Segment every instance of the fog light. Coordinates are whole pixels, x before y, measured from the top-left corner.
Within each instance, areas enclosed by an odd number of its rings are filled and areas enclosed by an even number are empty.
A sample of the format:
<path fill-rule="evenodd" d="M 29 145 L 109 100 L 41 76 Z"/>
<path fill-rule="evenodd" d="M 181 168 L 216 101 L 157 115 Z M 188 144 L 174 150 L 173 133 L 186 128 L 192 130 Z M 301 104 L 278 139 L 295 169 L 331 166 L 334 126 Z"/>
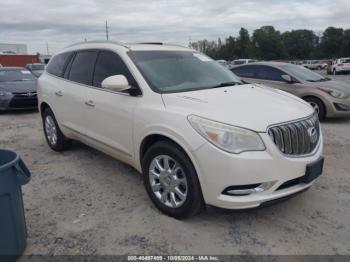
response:
<path fill-rule="evenodd" d="M 244 196 L 263 192 L 267 190 L 273 186 L 274 182 L 265 182 L 267 183 L 255 184 L 245 185 L 231 186 L 227 188 L 223 191 L 223 194 L 235 196 Z"/>

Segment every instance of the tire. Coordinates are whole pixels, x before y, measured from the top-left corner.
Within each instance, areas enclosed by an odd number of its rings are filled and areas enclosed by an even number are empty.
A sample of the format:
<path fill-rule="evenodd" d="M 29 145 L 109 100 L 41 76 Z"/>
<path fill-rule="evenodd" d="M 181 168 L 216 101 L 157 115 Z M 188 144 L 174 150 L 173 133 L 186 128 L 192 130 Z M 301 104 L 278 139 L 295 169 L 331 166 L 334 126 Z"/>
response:
<path fill-rule="evenodd" d="M 156 207 L 166 215 L 179 219 L 189 218 L 204 210 L 205 206 L 200 186 L 197 175 L 192 163 L 184 151 L 175 144 L 167 141 L 160 141 L 150 147 L 143 158 L 142 165 L 144 184 L 147 192 L 150 198 Z M 166 157 L 168 159 L 169 163 L 168 167 L 178 171 L 170 174 L 164 170 L 160 175 L 160 167 L 158 170 L 159 165 L 164 169 Z M 181 199 L 179 194 L 175 191 L 175 187 L 186 196 Z M 155 166 L 156 158 L 159 164 Z M 151 183 L 156 185 L 158 187 L 152 187 Z M 165 196 L 163 201 L 160 199 L 163 199 L 163 195 Z M 153 175 L 157 172 L 157 176 Z M 176 204 L 175 204 L 177 200 L 178 207 Z M 174 167 L 176 163 L 177 168 Z M 186 183 L 180 181 L 186 181 Z M 175 176 L 179 179 L 174 178 Z"/>
<path fill-rule="evenodd" d="M 43 128 L 46 140 L 51 149 L 58 152 L 64 151 L 70 148 L 72 142 L 71 140 L 66 138 L 61 131 L 53 113 L 51 109 L 50 108 L 46 108 L 43 113 L 42 116 Z"/>
<path fill-rule="evenodd" d="M 322 121 L 325 119 L 326 115 L 326 110 L 325 106 L 321 100 L 315 97 L 307 97 L 303 99 L 310 104 L 315 110 L 318 114 L 319 120 Z"/>

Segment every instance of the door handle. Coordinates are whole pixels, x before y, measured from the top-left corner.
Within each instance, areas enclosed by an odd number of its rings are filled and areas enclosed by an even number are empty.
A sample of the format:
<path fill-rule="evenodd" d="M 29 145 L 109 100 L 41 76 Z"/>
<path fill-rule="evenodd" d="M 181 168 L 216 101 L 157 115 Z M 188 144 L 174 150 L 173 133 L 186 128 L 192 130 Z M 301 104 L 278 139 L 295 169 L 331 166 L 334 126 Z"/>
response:
<path fill-rule="evenodd" d="M 85 103 L 87 106 L 94 107 L 95 105 L 93 101 L 91 100 L 87 101 L 85 101 Z"/>
<path fill-rule="evenodd" d="M 59 96 L 63 96 L 63 94 L 61 90 L 56 92 L 55 91 L 55 95 Z"/>

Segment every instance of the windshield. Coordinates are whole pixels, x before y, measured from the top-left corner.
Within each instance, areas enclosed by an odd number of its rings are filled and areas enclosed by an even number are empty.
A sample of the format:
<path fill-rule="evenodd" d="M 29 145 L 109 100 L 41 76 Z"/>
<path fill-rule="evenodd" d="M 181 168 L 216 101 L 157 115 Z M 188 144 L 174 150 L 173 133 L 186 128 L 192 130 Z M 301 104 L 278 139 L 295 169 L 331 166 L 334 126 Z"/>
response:
<path fill-rule="evenodd" d="M 188 51 L 131 51 L 127 53 L 140 71 L 150 86 L 155 92 L 162 93 L 169 93 L 189 91 L 233 85 L 242 83 L 239 78 L 230 71 L 219 64 L 210 58 L 200 53 Z"/>
<path fill-rule="evenodd" d="M 312 82 L 329 81 L 330 79 L 324 77 L 312 71 L 301 66 L 291 65 L 293 64 L 289 65 L 282 65 L 281 68 L 283 69 L 288 73 L 289 73 L 295 77 L 300 80 Z"/>
<path fill-rule="evenodd" d="M 32 74 L 30 71 L 26 70 L 22 69 L 24 70 L 0 70 L 0 82 L 4 82 L 21 81 L 32 81 L 36 79 Z"/>
<path fill-rule="evenodd" d="M 32 66 L 32 70 L 44 70 L 45 69 L 45 65 L 43 64 L 33 64 Z"/>

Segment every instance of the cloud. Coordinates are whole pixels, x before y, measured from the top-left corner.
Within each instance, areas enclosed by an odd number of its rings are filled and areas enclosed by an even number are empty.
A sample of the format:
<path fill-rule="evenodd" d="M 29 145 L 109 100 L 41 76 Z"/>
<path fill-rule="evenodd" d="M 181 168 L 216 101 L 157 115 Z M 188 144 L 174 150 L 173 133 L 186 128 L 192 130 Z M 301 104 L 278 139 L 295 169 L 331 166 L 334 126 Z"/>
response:
<path fill-rule="evenodd" d="M 124 42 L 147 41 L 162 41 L 183 44 L 187 45 L 189 40 L 225 38 L 229 35 L 236 35 L 242 26 L 250 30 L 258 28 L 263 25 L 272 25 L 282 31 L 294 29 L 306 28 L 318 31 L 332 25 L 346 28 L 350 28 L 350 21 L 348 17 L 350 6 L 347 0 L 318 0 L 312 1 L 294 0 L 235 0 L 222 0 L 218 1 L 206 0 L 128 0 L 63 0 L 59 1 L 37 0 L 2 0 L 0 11 L 0 42 L 15 43 L 27 43 L 30 52 L 46 52 L 46 43 L 47 41 L 51 52 L 56 52 L 65 46 L 78 41 L 89 40 L 105 39 L 105 20 L 108 20 L 111 39 Z"/>

